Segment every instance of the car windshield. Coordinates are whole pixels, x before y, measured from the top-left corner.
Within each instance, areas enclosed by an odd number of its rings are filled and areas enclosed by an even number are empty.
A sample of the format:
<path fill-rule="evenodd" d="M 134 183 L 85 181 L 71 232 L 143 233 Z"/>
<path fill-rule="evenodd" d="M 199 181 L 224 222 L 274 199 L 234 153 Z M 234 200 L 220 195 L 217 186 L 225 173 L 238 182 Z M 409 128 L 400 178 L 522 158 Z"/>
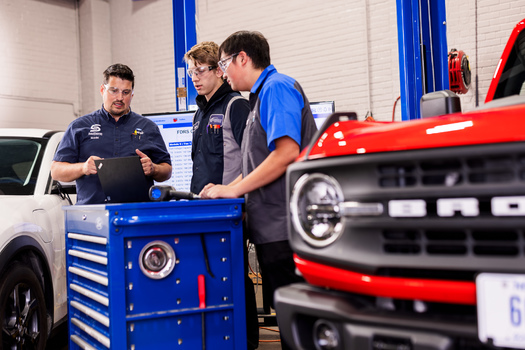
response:
<path fill-rule="evenodd" d="M 37 140 L 31 139 L 1 138 L 0 141 L 0 172 L 0 195 L 33 195 L 41 159 L 40 152 L 42 145 Z"/>
<path fill-rule="evenodd" d="M 525 93 L 525 31 L 519 32 L 519 34 L 514 44 L 514 46 L 508 58 L 500 78 L 494 97 L 494 99 L 515 95 L 524 95 Z"/>

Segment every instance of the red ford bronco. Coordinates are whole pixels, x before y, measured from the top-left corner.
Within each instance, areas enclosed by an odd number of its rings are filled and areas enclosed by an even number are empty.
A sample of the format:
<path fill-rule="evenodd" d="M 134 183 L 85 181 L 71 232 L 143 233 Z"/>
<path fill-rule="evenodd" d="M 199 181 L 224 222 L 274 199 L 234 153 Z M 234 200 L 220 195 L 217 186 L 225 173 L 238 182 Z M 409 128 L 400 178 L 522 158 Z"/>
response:
<path fill-rule="evenodd" d="M 389 123 L 356 121 L 353 113 L 335 113 L 327 120 L 311 145 L 287 171 L 290 243 L 295 252 L 296 267 L 308 283 L 292 285 L 278 290 L 275 298 L 278 321 L 283 338 L 297 349 L 337 350 L 342 349 L 371 350 L 436 350 L 512 348 L 525 350 L 525 19 L 514 28 L 497 67 L 484 105 L 467 113 L 456 112 L 459 98 L 448 90 L 423 96 L 421 102 L 422 120 Z"/>

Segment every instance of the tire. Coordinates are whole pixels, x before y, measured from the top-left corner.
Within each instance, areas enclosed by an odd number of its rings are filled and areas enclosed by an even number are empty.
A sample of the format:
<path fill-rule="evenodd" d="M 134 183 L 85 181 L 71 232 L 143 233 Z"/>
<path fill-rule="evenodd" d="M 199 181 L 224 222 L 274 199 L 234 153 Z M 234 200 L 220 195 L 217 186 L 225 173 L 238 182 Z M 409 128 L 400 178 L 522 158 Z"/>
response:
<path fill-rule="evenodd" d="M 44 350 L 45 348 L 48 335 L 46 309 L 44 294 L 39 280 L 34 272 L 27 266 L 19 262 L 15 262 L 9 266 L 8 270 L 4 273 L 0 279 L 0 320 L 2 324 L 2 331 L 0 334 L 0 339 L 1 349 L 8 350 Z"/>

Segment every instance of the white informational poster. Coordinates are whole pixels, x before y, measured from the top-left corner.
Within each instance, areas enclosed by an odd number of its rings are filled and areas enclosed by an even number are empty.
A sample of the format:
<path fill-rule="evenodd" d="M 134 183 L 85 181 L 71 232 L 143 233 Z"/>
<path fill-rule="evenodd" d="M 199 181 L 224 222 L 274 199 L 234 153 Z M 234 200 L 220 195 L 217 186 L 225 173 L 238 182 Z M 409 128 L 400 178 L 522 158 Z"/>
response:
<path fill-rule="evenodd" d="M 190 191 L 190 187 L 192 174 L 192 161 L 191 157 L 192 141 L 192 134 L 193 130 L 192 123 L 194 112 L 176 112 L 172 113 L 143 115 L 153 121 L 158 125 L 167 149 L 170 154 L 172 163 L 172 174 L 171 178 L 164 182 L 155 184 L 169 185 L 180 191 Z"/>

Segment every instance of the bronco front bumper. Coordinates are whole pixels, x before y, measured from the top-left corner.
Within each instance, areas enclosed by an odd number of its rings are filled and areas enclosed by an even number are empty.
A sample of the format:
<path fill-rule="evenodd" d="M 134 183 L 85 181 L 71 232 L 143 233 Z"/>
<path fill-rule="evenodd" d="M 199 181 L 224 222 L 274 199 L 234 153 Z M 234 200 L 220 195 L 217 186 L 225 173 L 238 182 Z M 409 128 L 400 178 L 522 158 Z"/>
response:
<path fill-rule="evenodd" d="M 275 296 L 275 305 L 278 322 L 282 338 L 291 346 L 297 349 L 348 349 L 369 350 L 382 349 L 419 350 L 494 349 L 478 340 L 476 320 L 472 317 L 463 319 L 449 315 L 425 314 L 381 306 L 386 301 L 376 298 L 329 290 L 302 283 L 287 286 L 277 290 Z M 403 303 L 413 303 L 407 300 Z"/>

